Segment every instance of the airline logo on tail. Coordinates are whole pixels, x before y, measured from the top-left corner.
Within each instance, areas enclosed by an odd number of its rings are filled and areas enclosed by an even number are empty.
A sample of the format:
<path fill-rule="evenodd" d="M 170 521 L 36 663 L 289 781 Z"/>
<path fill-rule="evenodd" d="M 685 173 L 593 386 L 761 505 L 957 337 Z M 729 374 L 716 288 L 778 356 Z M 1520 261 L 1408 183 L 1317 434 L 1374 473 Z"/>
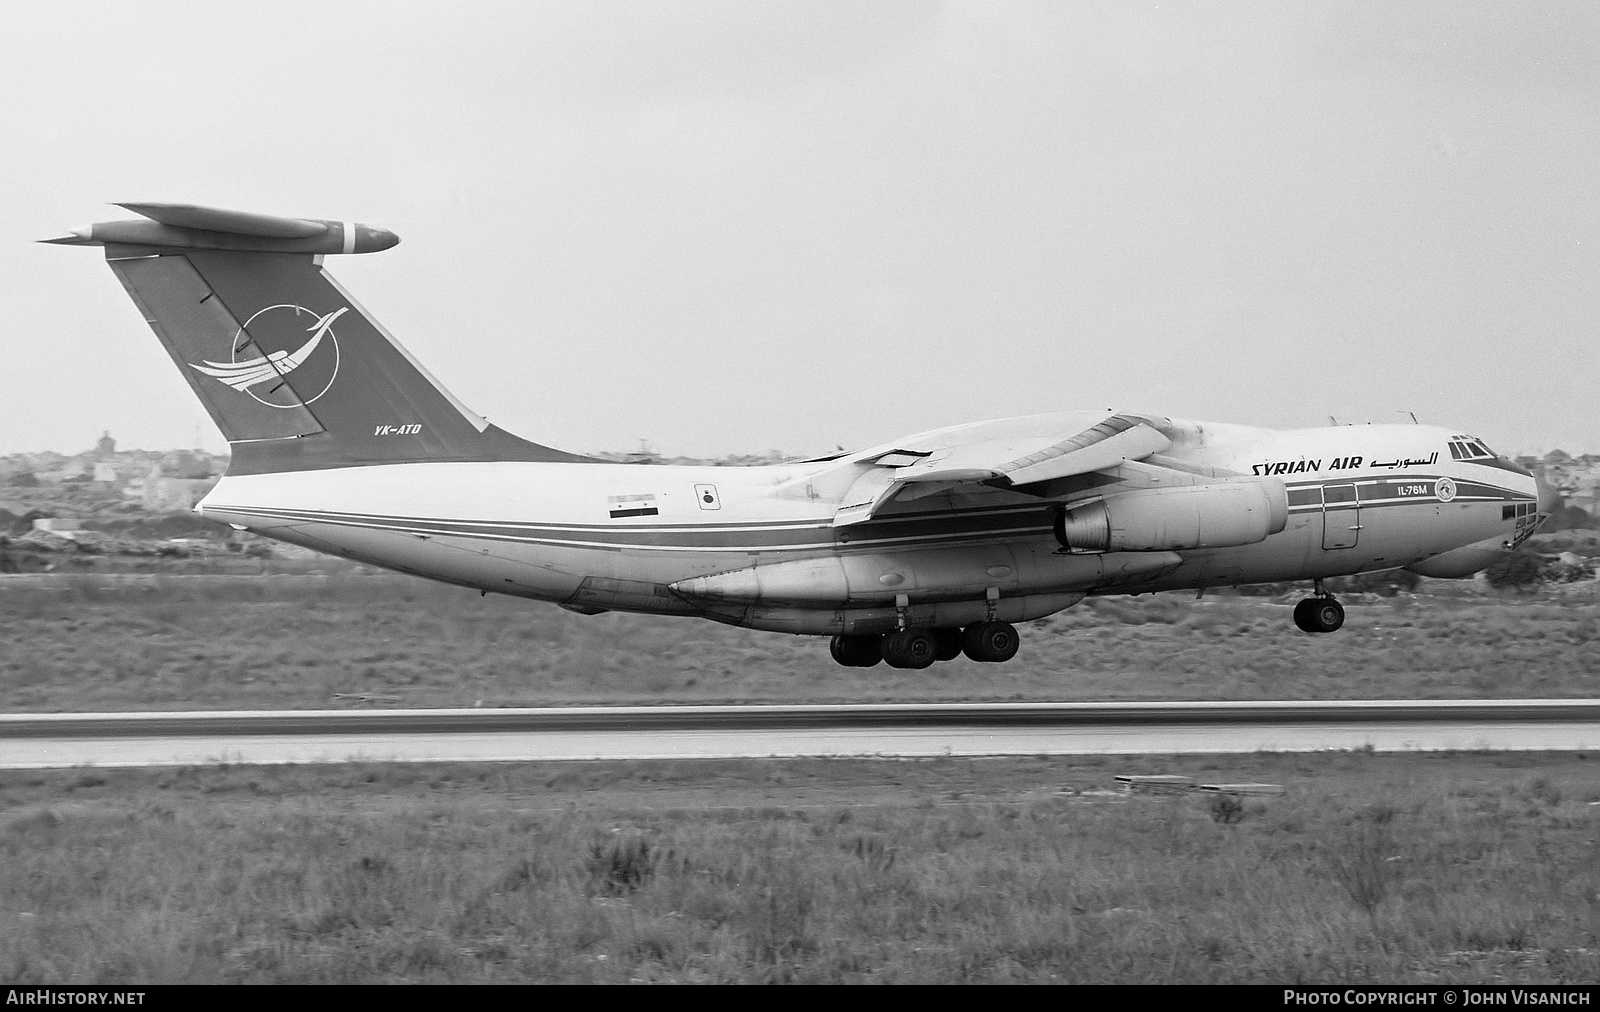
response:
<path fill-rule="evenodd" d="M 207 361 L 190 367 L 270 407 L 287 409 L 315 401 L 330 389 L 339 367 L 338 339 L 332 324 L 350 310 L 348 306 L 322 316 L 298 305 L 279 304 L 258 311 L 238 330 L 232 345 L 233 360 L 229 362 Z M 283 325 L 277 318 L 266 320 L 252 331 L 252 326 L 266 314 L 289 310 L 298 325 L 308 316 L 314 321 L 303 329 L 312 336 L 294 351 L 283 349 L 244 359 L 238 357 L 254 348 L 261 351 L 260 340 L 269 340 L 272 331 L 281 329 Z M 286 395 L 279 392 L 286 387 L 288 375 L 306 365 L 321 348 L 331 349 L 331 355 L 320 356 L 328 377 L 315 394 L 301 398 L 292 390 Z M 307 386 L 297 381 L 296 386 L 303 389 Z"/>

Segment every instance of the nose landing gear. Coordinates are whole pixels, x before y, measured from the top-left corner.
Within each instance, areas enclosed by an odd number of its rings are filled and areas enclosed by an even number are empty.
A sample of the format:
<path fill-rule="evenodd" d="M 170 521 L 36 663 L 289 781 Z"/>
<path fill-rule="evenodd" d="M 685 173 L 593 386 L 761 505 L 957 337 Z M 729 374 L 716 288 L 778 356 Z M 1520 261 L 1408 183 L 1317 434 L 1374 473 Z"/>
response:
<path fill-rule="evenodd" d="M 1345 616 L 1343 606 L 1324 588 L 1320 579 L 1315 582 L 1315 596 L 1300 601 L 1294 609 L 1294 621 L 1297 627 L 1309 633 L 1332 633 L 1342 626 Z"/>

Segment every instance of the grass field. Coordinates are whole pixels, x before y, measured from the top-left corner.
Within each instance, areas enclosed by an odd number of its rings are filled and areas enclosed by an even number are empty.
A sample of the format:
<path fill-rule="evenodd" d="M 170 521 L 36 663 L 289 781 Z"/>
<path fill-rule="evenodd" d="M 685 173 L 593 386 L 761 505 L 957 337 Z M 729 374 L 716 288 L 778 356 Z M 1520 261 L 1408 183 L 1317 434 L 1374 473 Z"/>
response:
<path fill-rule="evenodd" d="M 962 659 L 921 671 L 840 668 L 829 660 L 825 640 L 739 630 L 704 621 L 617 614 L 582 617 L 547 605 L 477 593 L 396 575 L 347 573 L 333 576 L 43 576 L 0 579 L 0 709 L 12 711 L 178 708 L 324 708 L 358 695 L 377 706 L 485 706 L 632 703 L 1014 700 L 1593 696 L 1600 688 L 1600 602 L 1593 583 L 1538 595 L 1470 593 L 1451 583 L 1418 595 L 1346 597 L 1348 623 L 1333 636 L 1310 636 L 1294 629 L 1288 612 L 1297 595 L 1281 598 L 1176 594 L 1096 599 L 1024 627 L 1022 653 L 1006 665 L 981 665 Z"/>
<path fill-rule="evenodd" d="M 1600 974 L 1600 760 L 1581 755 L 1341 755 L 1285 756 L 304 767 L 0 772 L 0 981 L 20 983 L 633 981 L 895 981 L 1594 982 Z M 330 576 L 45 576 L 0 579 L 0 708 L 5 711 L 704 702 L 1595 696 L 1600 671 L 1600 602 L 1592 585 L 1536 595 L 1475 593 L 1447 584 L 1411 597 L 1347 597 L 1347 628 L 1319 638 L 1292 629 L 1289 598 L 1172 595 L 1094 600 L 1025 628 L 1023 652 L 1007 666 L 956 661 L 921 672 L 835 667 L 822 641 L 751 632 L 698 621 L 609 614 L 590 617 L 394 576 L 347 572 Z M 1182 773 L 1209 780 L 1281 782 L 1286 794 L 1231 806 L 1198 796 L 1124 797 L 1110 791 L 1115 773 Z"/>
<path fill-rule="evenodd" d="M 0 773 L 0 980 L 11 983 L 631 981 L 1590 982 L 1600 978 L 1600 785 L 1587 755 L 1338 755 L 1236 757 L 746 762 L 25 772 Z M 1113 774 L 1155 772 L 1283 783 L 1287 793 L 1230 808 L 1200 797 L 1122 797 L 1111 792 Z"/>

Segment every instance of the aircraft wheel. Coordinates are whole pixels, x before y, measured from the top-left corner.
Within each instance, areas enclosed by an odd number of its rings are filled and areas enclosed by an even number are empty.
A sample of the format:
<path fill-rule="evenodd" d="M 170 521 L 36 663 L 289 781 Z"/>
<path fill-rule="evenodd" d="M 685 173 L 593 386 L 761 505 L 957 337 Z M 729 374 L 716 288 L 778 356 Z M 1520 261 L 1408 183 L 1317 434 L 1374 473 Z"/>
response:
<path fill-rule="evenodd" d="M 1309 610 L 1319 602 L 1317 598 L 1307 598 L 1298 602 L 1294 609 L 1293 618 L 1295 625 L 1303 631 L 1310 633 L 1318 631 L 1313 627 Z"/>
<path fill-rule="evenodd" d="M 1332 633 L 1342 626 L 1345 616 L 1344 608 L 1335 598 L 1328 598 L 1313 599 L 1313 606 L 1308 609 L 1309 622 L 1314 633 Z"/>
<path fill-rule="evenodd" d="M 890 634 L 884 637 L 882 650 L 884 660 L 893 667 L 907 669 L 919 669 L 928 667 L 934 662 L 937 652 L 937 640 L 930 629 L 909 629 Z"/>
<path fill-rule="evenodd" d="M 1298 603 L 1294 611 L 1294 620 L 1297 627 L 1309 633 L 1328 633 L 1338 630 L 1342 625 L 1345 617 L 1342 605 L 1332 597 L 1307 598 Z"/>
<path fill-rule="evenodd" d="M 843 666 L 858 667 L 872 667 L 883 659 L 883 638 L 875 635 L 834 635 L 830 642 L 830 652 L 834 660 Z"/>
<path fill-rule="evenodd" d="M 982 662 L 1003 662 L 1012 658 L 1019 648 L 1020 640 L 1016 629 L 1008 623 L 995 621 L 976 623 L 967 627 L 963 634 L 963 652 L 972 660 Z"/>
<path fill-rule="evenodd" d="M 960 655 L 963 647 L 963 632 L 958 628 L 942 628 L 933 630 L 936 643 L 935 661 L 949 661 Z"/>

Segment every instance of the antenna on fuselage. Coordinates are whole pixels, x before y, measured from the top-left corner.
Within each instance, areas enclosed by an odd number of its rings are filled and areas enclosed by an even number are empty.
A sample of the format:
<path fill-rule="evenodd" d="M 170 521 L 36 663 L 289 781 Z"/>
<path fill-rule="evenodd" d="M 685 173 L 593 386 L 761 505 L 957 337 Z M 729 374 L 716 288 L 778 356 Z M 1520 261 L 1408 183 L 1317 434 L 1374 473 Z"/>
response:
<path fill-rule="evenodd" d="M 1420 423 L 1417 418 L 1413 411 L 1404 411 L 1402 412 L 1408 414 L 1411 420 L 1414 425 L 1419 425 Z"/>

